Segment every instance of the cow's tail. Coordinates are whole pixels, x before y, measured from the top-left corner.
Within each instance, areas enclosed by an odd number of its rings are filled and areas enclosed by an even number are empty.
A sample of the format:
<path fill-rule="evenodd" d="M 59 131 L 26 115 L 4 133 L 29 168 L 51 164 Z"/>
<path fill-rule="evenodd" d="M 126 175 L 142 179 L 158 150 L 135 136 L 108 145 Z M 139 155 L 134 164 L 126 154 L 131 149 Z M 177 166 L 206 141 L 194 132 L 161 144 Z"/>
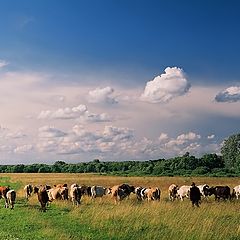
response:
<path fill-rule="evenodd" d="M 236 192 L 234 188 L 231 195 L 230 194 L 232 200 L 233 199 L 236 197 Z"/>
<path fill-rule="evenodd" d="M 157 188 L 157 200 L 160 201 L 160 198 L 161 192 L 159 188 Z"/>

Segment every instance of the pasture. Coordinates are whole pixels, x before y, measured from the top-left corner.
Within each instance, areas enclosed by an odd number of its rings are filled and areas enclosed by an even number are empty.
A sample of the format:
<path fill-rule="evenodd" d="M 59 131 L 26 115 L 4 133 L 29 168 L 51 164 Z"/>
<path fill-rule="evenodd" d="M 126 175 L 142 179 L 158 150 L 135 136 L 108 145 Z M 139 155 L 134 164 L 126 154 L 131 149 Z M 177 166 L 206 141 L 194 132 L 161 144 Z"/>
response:
<path fill-rule="evenodd" d="M 0 185 L 9 185 L 17 191 L 17 199 L 14 210 L 5 209 L 3 200 L 0 201 L 0 238 L 5 240 L 46 239 L 58 239 L 62 240 L 71 239 L 166 239 L 214 239 L 218 240 L 225 239 L 234 240 L 240 239 L 240 200 L 215 202 L 213 196 L 208 200 L 203 200 L 200 208 L 192 208 L 190 201 L 187 199 L 182 202 L 178 201 L 170 202 L 168 199 L 168 187 L 173 183 L 180 185 L 190 185 L 193 180 L 197 184 L 201 184 L 206 183 L 210 185 L 227 185 L 233 187 L 240 184 L 239 178 L 206 178 L 196 177 L 192 178 L 188 177 L 119 177 L 85 174 L 37 174 L 0 174 Z M 127 183 L 136 186 L 158 186 L 161 190 L 161 202 L 138 202 L 135 195 L 132 193 L 129 199 L 125 199 L 119 204 L 115 205 L 112 199 L 108 196 L 104 196 L 103 199 L 96 199 L 92 200 L 85 196 L 81 199 L 81 206 L 75 208 L 70 201 L 60 201 L 52 202 L 48 207 L 46 212 L 39 211 L 39 204 L 37 200 L 37 196 L 33 195 L 27 203 L 24 197 L 23 186 L 29 183 L 34 185 L 45 184 L 52 185 L 60 183 L 66 183 L 70 185 L 74 183 L 90 185 L 99 185 L 110 187 L 116 184 Z"/>

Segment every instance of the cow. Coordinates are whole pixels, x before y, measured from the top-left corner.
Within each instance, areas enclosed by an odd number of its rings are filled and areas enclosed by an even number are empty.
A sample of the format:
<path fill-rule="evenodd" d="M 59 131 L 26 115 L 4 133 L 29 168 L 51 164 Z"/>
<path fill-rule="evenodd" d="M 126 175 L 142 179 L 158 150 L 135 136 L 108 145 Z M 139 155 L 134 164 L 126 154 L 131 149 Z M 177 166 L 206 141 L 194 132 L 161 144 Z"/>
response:
<path fill-rule="evenodd" d="M 48 193 L 46 187 L 43 186 L 37 187 L 35 185 L 34 189 L 34 193 L 36 193 L 38 197 L 38 201 L 40 202 L 41 207 L 40 211 L 41 209 L 44 213 L 46 210 L 46 206 L 48 202 L 52 202 L 51 201 L 49 198 Z"/>
<path fill-rule="evenodd" d="M 152 200 L 156 200 L 160 201 L 161 192 L 159 188 L 157 187 L 151 187 L 147 188 L 142 188 L 140 192 L 140 193 L 142 200 L 147 199 L 148 201 L 148 202 Z"/>
<path fill-rule="evenodd" d="M 188 198 L 189 198 L 190 187 L 192 186 L 188 186 L 184 185 L 180 187 L 177 191 L 177 196 L 181 199 L 179 200 L 183 201 L 185 197 Z"/>
<path fill-rule="evenodd" d="M 215 196 L 215 200 L 219 200 L 218 201 L 222 198 L 223 200 L 230 199 L 231 199 L 230 188 L 229 186 L 215 186 L 217 187 L 212 187 L 206 190 L 206 192 L 207 192 L 209 196 L 213 195 Z"/>
<path fill-rule="evenodd" d="M 119 187 L 122 185 L 116 185 L 110 188 L 108 188 L 107 193 L 110 194 L 111 194 L 111 198 L 114 199 L 115 203 L 117 203 L 117 202 L 122 200 L 126 197 L 130 195 L 128 194 L 127 193 L 127 192 L 121 188 Z"/>
<path fill-rule="evenodd" d="M 206 198 L 208 196 L 208 192 L 207 189 L 209 189 L 209 185 L 205 184 L 201 185 L 196 186 L 199 188 L 201 195 L 202 196 Z"/>
<path fill-rule="evenodd" d="M 131 186 L 127 184 L 122 184 L 118 187 L 123 190 L 125 196 L 126 195 L 128 198 L 130 194 L 133 193 L 134 193 L 135 187 L 133 186 Z"/>
<path fill-rule="evenodd" d="M 75 187 L 79 187 L 79 185 L 75 183 L 70 186 L 70 190 Z"/>
<path fill-rule="evenodd" d="M 105 187 L 99 186 L 92 186 L 91 189 L 91 198 L 93 199 L 97 197 L 101 197 L 102 199 L 103 195 L 107 195 L 106 194 L 107 189 Z"/>
<path fill-rule="evenodd" d="M 76 186 L 71 186 L 70 191 L 70 197 L 73 204 L 74 205 L 78 205 L 76 206 L 80 205 L 80 201 L 82 196 L 82 193 L 80 187 Z"/>
<path fill-rule="evenodd" d="M 79 186 L 81 190 L 82 195 L 88 195 L 86 196 L 91 197 L 91 187 L 90 186 L 82 185 L 83 186 Z"/>
<path fill-rule="evenodd" d="M 14 206 L 16 199 L 16 194 L 15 190 L 10 190 L 6 193 L 6 197 L 5 208 L 8 208 L 10 205 L 12 210 L 14 208 Z"/>
<path fill-rule="evenodd" d="M 48 190 L 49 199 L 52 201 L 55 200 L 68 200 L 68 188 L 62 185 L 59 185 L 55 186 L 55 187 Z"/>
<path fill-rule="evenodd" d="M 57 188 L 67 187 L 67 186 L 66 182 L 65 184 L 59 184 L 53 186 Z"/>
<path fill-rule="evenodd" d="M 0 186 L 0 199 L 3 198 L 4 198 L 5 202 L 6 205 L 7 199 L 7 195 L 6 197 L 7 192 L 11 189 L 10 188 L 9 186 Z"/>
<path fill-rule="evenodd" d="M 179 189 L 177 185 L 173 184 L 172 183 L 169 187 L 168 191 L 169 195 L 169 199 L 170 201 L 174 201 L 177 197 L 177 190 Z"/>
<path fill-rule="evenodd" d="M 235 198 L 236 196 L 236 199 L 239 199 L 240 193 L 240 185 L 238 185 L 234 187 L 232 193 L 232 198 Z"/>
<path fill-rule="evenodd" d="M 190 188 L 189 196 L 192 203 L 193 208 L 195 204 L 198 208 L 201 200 L 201 194 L 200 189 L 196 186 L 194 182 L 193 182 Z"/>
<path fill-rule="evenodd" d="M 136 193 L 137 200 L 139 200 L 139 201 L 143 200 L 143 198 L 142 194 L 141 194 L 143 189 L 147 189 L 146 188 L 140 187 L 136 187 L 134 191 L 135 195 Z"/>
<path fill-rule="evenodd" d="M 30 184 L 28 184 L 24 186 L 24 190 L 26 199 L 28 200 L 31 195 L 33 191 L 33 186 Z"/>

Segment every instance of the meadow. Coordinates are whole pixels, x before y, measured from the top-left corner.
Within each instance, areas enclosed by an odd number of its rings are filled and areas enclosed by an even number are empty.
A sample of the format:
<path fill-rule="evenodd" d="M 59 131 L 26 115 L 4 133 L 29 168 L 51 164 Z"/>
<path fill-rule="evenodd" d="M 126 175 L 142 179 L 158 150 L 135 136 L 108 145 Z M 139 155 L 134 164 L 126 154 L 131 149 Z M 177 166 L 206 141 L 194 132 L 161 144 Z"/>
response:
<path fill-rule="evenodd" d="M 239 178 L 188 177 L 122 177 L 86 174 L 0 174 L 0 185 L 9 185 L 17 191 L 17 200 L 14 210 L 4 209 L 4 201 L 0 199 L 0 238 L 5 240 L 46 239 L 58 239 L 62 240 L 69 239 L 148 239 L 212 239 L 220 240 L 223 239 L 240 239 L 240 200 L 215 202 L 213 197 L 207 200 L 203 200 L 200 208 L 193 208 L 189 200 L 169 202 L 168 197 L 167 189 L 173 182 L 179 185 L 190 185 L 193 181 L 197 184 L 201 184 L 206 183 L 210 185 L 228 185 L 232 188 L 240 183 Z M 125 199 L 116 206 L 110 196 L 106 196 L 102 199 L 91 200 L 86 195 L 82 199 L 82 204 L 78 207 L 72 206 L 71 202 L 58 201 L 51 203 L 46 212 L 39 211 L 40 207 L 36 195 L 33 195 L 28 202 L 24 198 L 23 186 L 29 183 L 34 185 L 45 184 L 52 185 L 60 183 L 66 183 L 69 185 L 73 183 L 92 185 L 100 185 L 108 187 L 122 183 L 126 183 L 137 186 L 158 186 L 161 190 L 161 198 L 160 202 L 138 202 L 135 195 L 132 193 L 129 199 Z"/>

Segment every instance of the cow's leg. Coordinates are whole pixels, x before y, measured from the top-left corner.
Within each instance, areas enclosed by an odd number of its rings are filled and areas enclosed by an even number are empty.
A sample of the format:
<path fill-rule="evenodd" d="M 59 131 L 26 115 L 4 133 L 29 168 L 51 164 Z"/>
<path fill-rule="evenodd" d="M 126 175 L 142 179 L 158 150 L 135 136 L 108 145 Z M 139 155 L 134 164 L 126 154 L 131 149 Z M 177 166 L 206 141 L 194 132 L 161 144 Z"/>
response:
<path fill-rule="evenodd" d="M 11 201 L 11 211 L 14 207 L 14 203 L 15 202 Z"/>

